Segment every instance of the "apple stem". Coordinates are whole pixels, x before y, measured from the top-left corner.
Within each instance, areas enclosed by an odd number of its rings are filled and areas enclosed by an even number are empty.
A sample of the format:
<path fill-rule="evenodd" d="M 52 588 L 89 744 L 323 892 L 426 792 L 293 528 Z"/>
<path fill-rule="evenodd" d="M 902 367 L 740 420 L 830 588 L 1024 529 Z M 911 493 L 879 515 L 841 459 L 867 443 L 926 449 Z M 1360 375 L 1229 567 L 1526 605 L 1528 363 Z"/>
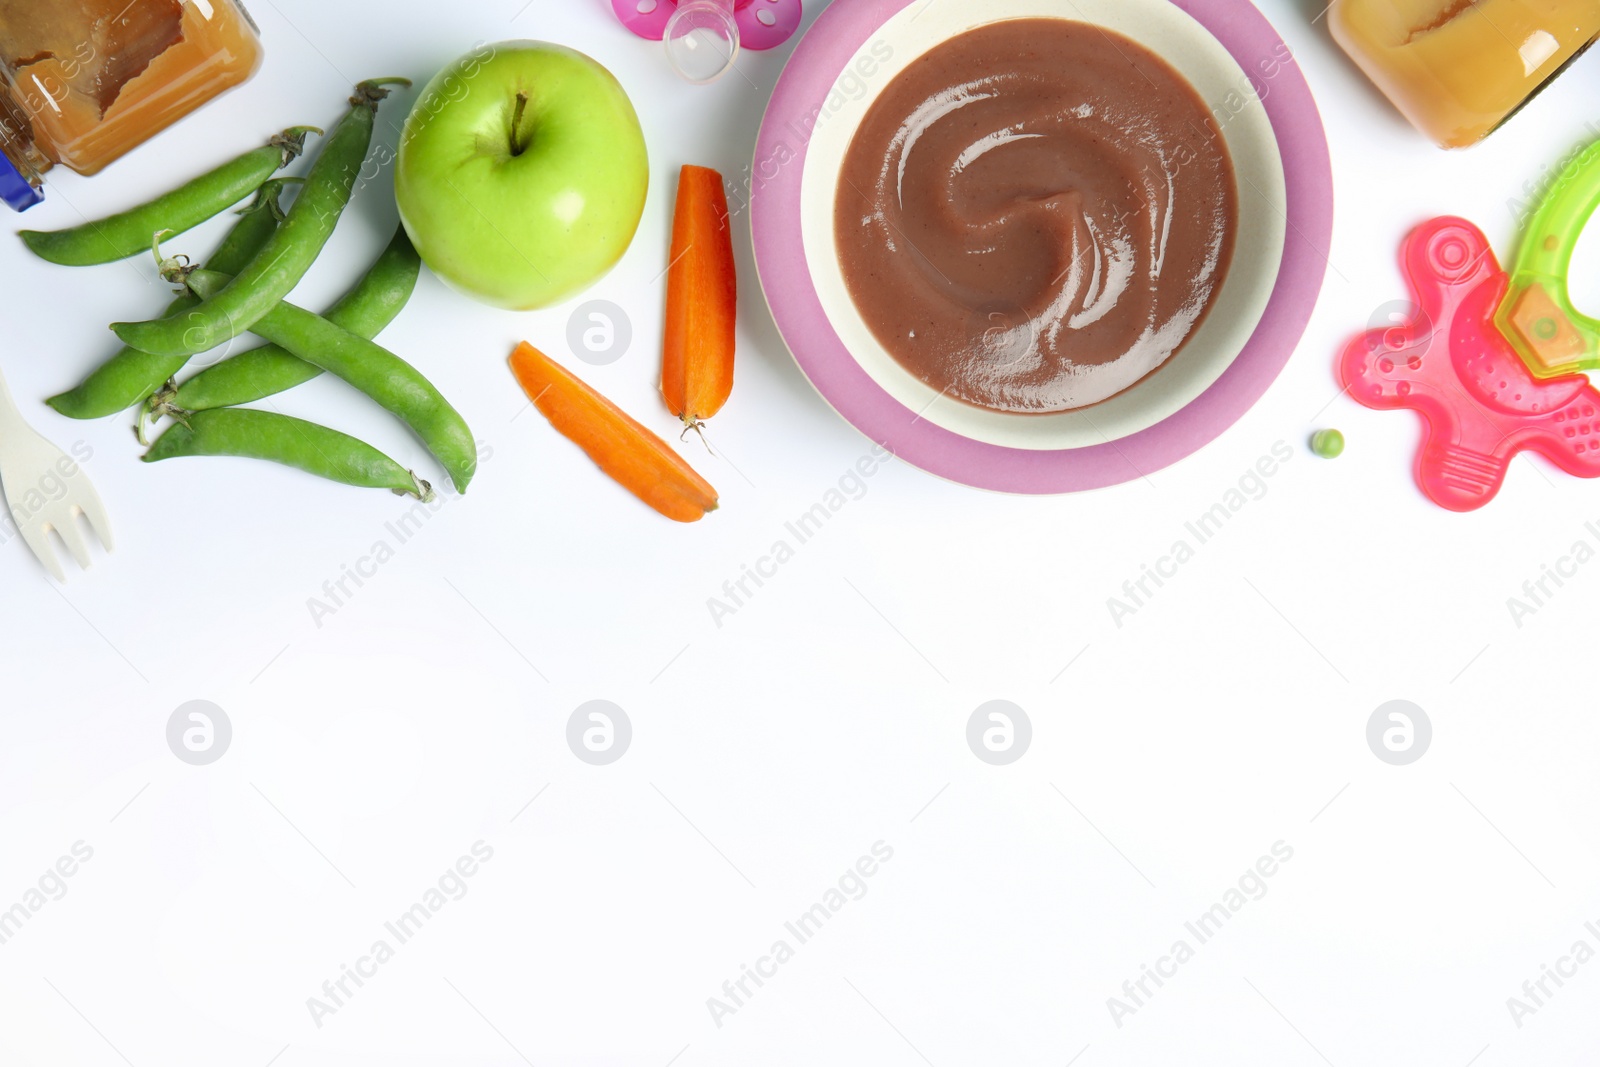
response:
<path fill-rule="evenodd" d="M 518 92 L 512 122 L 510 144 L 512 156 L 520 156 L 527 146 L 526 141 L 521 138 L 519 131 L 528 100 L 526 92 Z"/>

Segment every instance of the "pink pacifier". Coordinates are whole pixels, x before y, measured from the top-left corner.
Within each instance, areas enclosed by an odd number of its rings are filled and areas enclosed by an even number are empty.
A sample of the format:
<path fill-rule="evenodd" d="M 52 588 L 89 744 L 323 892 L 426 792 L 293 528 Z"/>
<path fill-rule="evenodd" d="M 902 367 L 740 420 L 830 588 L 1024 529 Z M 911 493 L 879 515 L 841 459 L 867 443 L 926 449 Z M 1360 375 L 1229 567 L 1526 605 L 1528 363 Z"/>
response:
<path fill-rule="evenodd" d="M 625 27 L 644 39 L 664 41 L 670 65 L 686 80 L 699 84 L 712 82 L 731 69 L 741 47 L 757 50 L 771 49 L 785 42 L 798 29 L 802 14 L 801 0 L 611 0 L 614 11 Z"/>

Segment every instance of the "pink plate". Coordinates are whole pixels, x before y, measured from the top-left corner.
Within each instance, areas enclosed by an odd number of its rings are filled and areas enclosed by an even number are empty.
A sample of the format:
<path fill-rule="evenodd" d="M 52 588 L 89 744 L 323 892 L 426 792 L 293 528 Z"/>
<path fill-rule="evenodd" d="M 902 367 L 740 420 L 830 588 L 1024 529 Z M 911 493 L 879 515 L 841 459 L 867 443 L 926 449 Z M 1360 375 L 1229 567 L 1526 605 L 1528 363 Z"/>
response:
<path fill-rule="evenodd" d="M 973 440 L 934 425 L 894 399 L 870 378 L 846 348 L 824 312 L 803 253 L 801 195 L 806 145 L 793 149 L 794 131 L 810 129 L 854 56 L 892 16 L 919 0 L 834 0 L 802 39 L 776 85 L 758 138 L 751 218 L 758 272 L 774 318 L 799 367 L 826 401 L 856 428 L 903 459 L 936 475 L 980 488 L 1033 495 L 1072 492 L 1120 484 L 1169 465 L 1201 448 L 1231 426 L 1262 396 L 1289 359 L 1308 322 L 1325 275 L 1333 214 L 1331 165 L 1321 119 L 1302 73 L 1291 61 L 1278 67 L 1263 98 L 1282 156 L 1287 188 L 1287 231 L 1281 265 L 1268 307 L 1246 347 L 1212 386 L 1176 414 L 1147 429 L 1107 444 L 1051 451 L 1017 449 Z M 1256 71 L 1257 58 L 1288 53 L 1265 17 L 1245 0 L 1171 0 L 1207 29 L 1248 73 Z M 763 160 L 778 160 L 782 165 L 762 167 Z"/>

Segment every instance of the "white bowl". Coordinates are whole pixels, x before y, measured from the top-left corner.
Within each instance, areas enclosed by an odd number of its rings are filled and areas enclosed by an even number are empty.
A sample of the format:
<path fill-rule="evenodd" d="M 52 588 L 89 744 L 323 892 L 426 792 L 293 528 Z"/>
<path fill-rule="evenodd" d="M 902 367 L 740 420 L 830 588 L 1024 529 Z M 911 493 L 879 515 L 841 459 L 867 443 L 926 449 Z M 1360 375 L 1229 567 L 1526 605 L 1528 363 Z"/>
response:
<path fill-rule="evenodd" d="M 853 59 L 848 72 L 876 68 L 870 80 L 855 78 L 830 98 L 828 121 L 818 123 L 808 147 L 801 189 L 802 236 L 807 263 L 826 316 L 862 369 L 892 397 L 933 424 L 977 441 L 1023 449 L 1058 450 L 1090 446 L 1135 434 L 1175 414 L 1215 383 L 1248 342 L 1268 305 L 1284 250 L 1287 198 L 1283 164 L 1268 116 L 1249 76 L 1207 29 L 1168 0 L 930 0 L 901 9 Z M 971 29 L 997 21 L 1028 17 L 1055 17 L 1099 25 L 1133 39 L 1160 56 L 1189 81 L 1213 113 L 1231 157 L 1238 187 L 1238 223 L 1230 269 L 1202 325 L 1164 365 L 1129 389 L 1093 406 L 1055 414 L 1015 414 L 981 409 L 938 393 L 905 369 L 876 338 L 851 298 L 840 267 L 834 223 L 835 194 L 844 157 L 867 111 L 892 79 L 928 50 Z"/>

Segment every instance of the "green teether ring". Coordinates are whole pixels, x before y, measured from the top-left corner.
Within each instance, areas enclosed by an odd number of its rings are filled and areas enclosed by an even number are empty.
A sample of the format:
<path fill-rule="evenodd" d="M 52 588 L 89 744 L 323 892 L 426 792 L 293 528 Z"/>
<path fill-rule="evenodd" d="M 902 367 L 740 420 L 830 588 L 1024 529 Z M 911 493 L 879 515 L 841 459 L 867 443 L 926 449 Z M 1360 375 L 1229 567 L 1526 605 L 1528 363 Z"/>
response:
<path fill-rule="evenodd" d="M 1511 274 L 1509 288 L 1496 316 L 1496 324 L 1532 372 L 1541 378 L 1600 368 L 1600 322 L 1576 311 L 1569 298 L 1568 281 L 1573 251 L 1588 221 L 1600 205 L 1600 143 L 1595 143 L 1578 156 L 1561 172 L 1544 196 L 1523 237 Z"/>

